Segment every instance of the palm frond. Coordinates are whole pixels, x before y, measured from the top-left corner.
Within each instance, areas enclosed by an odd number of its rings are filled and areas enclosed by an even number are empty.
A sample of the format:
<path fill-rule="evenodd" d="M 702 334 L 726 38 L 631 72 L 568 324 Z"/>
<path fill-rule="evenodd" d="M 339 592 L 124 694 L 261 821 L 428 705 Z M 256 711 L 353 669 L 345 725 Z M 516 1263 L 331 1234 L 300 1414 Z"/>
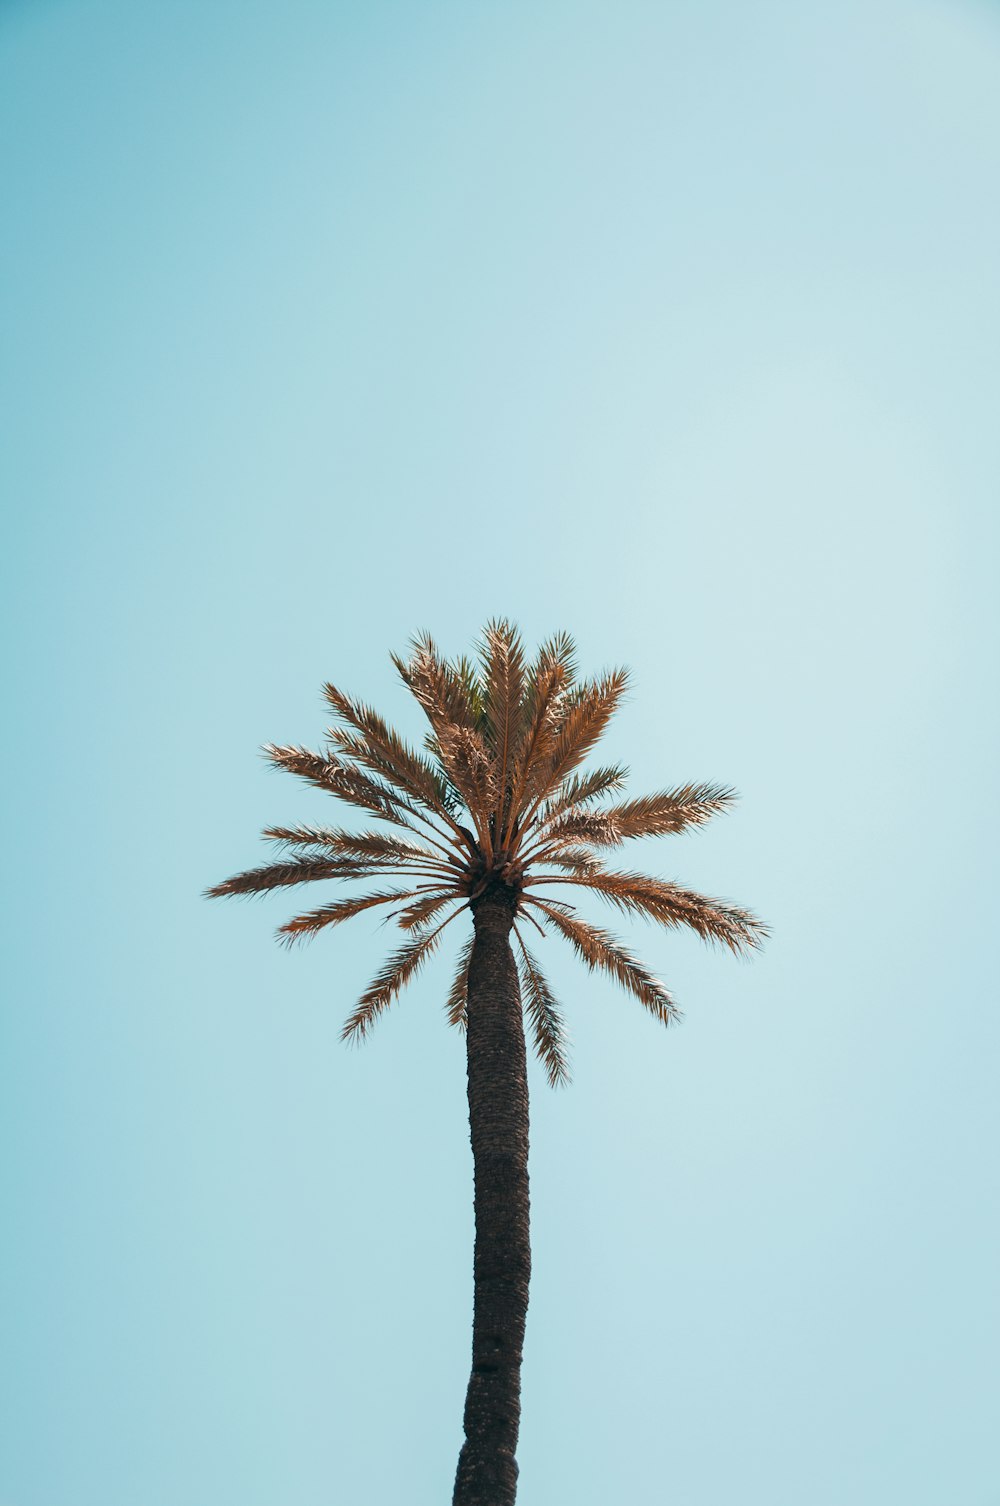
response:
<path fill-rule="evenodd" d="M 457 683 L 463 696 L 471 726 L 480 732 L 484 732 L 485 718 L 483 700 L 483 689 L 477 665 L 466 654 L 447 662 L 446 669 L 452 683 Z"/>
<path fill-rule="evenodd" d="M 412 639 L 410 658 L 406 661 L 392 654 L 393 663 L 404 682 L 413 694 L 436 732 L 440 725 L 461 726 L 479 735 L 480 725 L 465 676 L 443 658 L 429 634 L 423 633 Z"/>
<path fill-rule="evenodd" d="M 263 751 L 272 763 L 297 775 L 317 787 L 351 804 L 366 810 L 393 824 L 408 826 L 417 814 L 410 802 L 384 784 L 333 756 L 319 754 L 299 746 L 265 744 Z"/>
<path fill-rule="evenodd" d="M 446 1003 L 447 1023 L 464 1031 L 467 1026 L 468 975 L 475 938 L 474 933 L 468 939 L 460 952 L 455 976 Z"/>
<path fill-rule="evenodd" d="M 568 683 L 566 667 L 558 658 L 539 658 L 531 677 L 527 694 L 523 730 L 515 754 L 509 813 L 501 844 L 506 847 L 514 831 L 523 826 L 522 816 L 533 795 L 537 770 L 551 753 L 561 720 L 563 699 Z"/>
<path fill-rule="evenodd" d="M 341 1039 L 361 1041 L 366 1038 L 375 1021 L 410 980 L 436 948 L 442 931 L 458 913 L 458 909 L 435 929 L 408 941 L 390 956 L 347 1020 L 341 1032 Z"/>
<path fill-rule="evenodd" d="M 568 632 L 561 630 L 543 642 L 537 653 L 534 672 L 537 679 L 548 666 L 556 665 L 560 668 L 563 684 L 568 688 L 575 685 L 577 676 L 577 651 L 575 640 Z"/>
<path fill-rule="evenodd" d="M 522 641 L 515 628 L 504 619 L 488 623 L 484 633 L 482 668 L 484 737 L 495 764 L 496 797 L 500 807 L 498 815 L 502 827 L 511 788 L 515 750 L 520 744 L 526 723 L 525 680 L 526 667 Z"/>
<path fill-rule="evenodd" d="M 602 846 L 616 845 L 619 840 L 616 827 L 605 811 L 582 808 L 571 808 L 557 817 L 540 832 L 537 846 L 529 849 L 532 857 L 553 852 L 582 843 L 591 843 Z"/>
<path fill-rule="evenodd" d="M 453 887 L 445 889 L 436 889 L 400 911 L 392 913 L 397 917 L 400 928 L 407 930 L 419 930 L 446 905 L 457 900 L 464 901 L 464 895 Z"/>
<path fill-rule="evenodd" d="M 600 767 L 584 775 L 574 775 L 564 782 L 551 801 L 547 802 L 539 814 L 539 825 L 546 825 L 565 811 L 577 807 L 585 806 L 598 797 L 621 789 L 628 777 L 628 769 L 620 765 Z"/>
<path fill-rule="evenodd" d="M 590 873 L 601 869 L 600 859 L 583 846 L 569 847 L 564 849 L 546 853 L 545 862 L 571 873 Z"/>
<path fill-rule="evenodd" d="M 436 852 L 428 848 L 409 843 L 388 833 L 365 831 L 354 833 L 332 828 L 299 825 L 292 827 L 268 827 L 261 833 L 265 839 L 289 847 L 322 847 L 334 852 L 378 862 L 387 866 L 398 863 L 425 862 L 438 866 L 442 861 Z M 460 865 L 452 864 L 457 873 Z"/>
<path fill-rule="evenodd" d="M 470 698 L 470 693 L 456 669 L 443 660 L 429 635 L 422 635 L 414 640 L 412 657 L 406 662 L 394 656 L 397 669 L 430 721 L 433 734 L 433 747 L 449 781 L 473 816 L 480 842 L 488 844 L 488 819 L 496 796 L 496 779 L 494 762 L 480 725 L 480 717 Z"/>
<path fill-rule="evenodd" d="M 721 900 L 707 897 L 669 881 L 638 873 L 621 873 L 599 870 L 571 875 L 533 875 L 527 882 L 531 884 L 552 883 L 574 885 L 592 890 L 624 912 L 643 914 L 668 927 L 687 926 L 705 940 L 724 945 L 737 954 L 743 954 L 759 947 L 767 934 L 767 928 L 748 911 Z"/>
<path fill-rule="evenodd" d="M 732 788 L 714 784 L 687 784 L 678 788 L 631 800 L 604 809 L 600 812 L 611 820 L 619 840 L 676 833 L 690 827 L 703 825 L 714 815 L 730 807 L 739 798 Z"/>
<path fill-rule="evenodd" d="M 533 809 L 555 792 L 567 777 L 584 761 L 604 732 L 617 707 L 628 688 L 629 678 L 627 669 L 615 669 L 598 680 L 584 683 L 574 691 L 565 708 L 548 756 L 537 761 L 532 781 Z"/>
<path fill-rule="evenodd" d="M 420 893 L 419 889 L 384 891 L 363 896 L 342 899 L 295 917 L 278 928 L 278 937 L 286 944 L 305 939 L 328 926 L 339 924 L 368 909 L 385 904 L 412 899 Z"/>
<path fill-rule="evenodd" d="M 532 1029 L 534 1049 L 545 1069 L 550 1085 L 554 1087 L 567 1084 L 570 1079 L 567 1042 L 564 1019 L 561 1010 L 539 965 L 525 944 L 515 923 L 514 929 L 520 952 L 520 972 L 526 1012 Z"/>
<path fill-rule="evenodd" d="M 379 867 L 345 858 L 335 857 L 328 858 L 302 857 L 283 863 L 264 865 L 238 874 L 204 891 L 206 897 L 227 897 L 243 895 L 263 894 L 277 888 L 318 880 L 331 878 L 354 879 L 368 877 L 379 871 Z"/>
<path fill-rule="evenodd" d="M 344 721 L 354 728 L 357 735 L 353 736 L 336 728 L 330 730 L 331 737 L 342 753 L 397 785 L 408 795 L 439 814 L 448 811 L 448 791 L 439 771 L 425 758 L 407 745 L 373 708 L 350 698 L 330 683 L 324 684 L 324 695 L 328 703 Z"/>
<path fill-rule="evenodd" d="M 541 910 L 557 929 L 573 946 L 579 956 L 591 970 L 602 970 L 610 974 L 622 986 L 636 997 L 665 1025 L 679 1017 L 679 1011 L 665 986 L 656 978 L 611 934 L 580 919 L 570 907 L 529 896 L 527 902 Z"/>

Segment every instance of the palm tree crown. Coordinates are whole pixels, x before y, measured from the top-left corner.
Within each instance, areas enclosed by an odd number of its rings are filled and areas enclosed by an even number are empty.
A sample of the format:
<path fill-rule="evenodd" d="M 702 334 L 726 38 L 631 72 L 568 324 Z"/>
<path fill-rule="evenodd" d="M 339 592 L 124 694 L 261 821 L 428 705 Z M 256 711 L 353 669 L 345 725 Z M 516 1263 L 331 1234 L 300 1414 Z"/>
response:
<path fill-rule="evenodd" d="M 510 623 L 498 619 L 485 628 L 477 659 L 445 660 L 428 634 L 415 638 L 408 660 L 393 655 L 394 666 L 427 715 L 430 728 L 423 753 L 409 747 L 375 711 L 327 683 L 323 693 L 335 716 L 326 752 L 268 744 L 268 759 L 392 828 L 356 832 L 320 826 L 268 827 L 263 835 L 286 849 L 282 860 L 234 876 L 206 891 L 211 897 L 256 894 L 309 881 L 387 879 L 391 886 L 332 901 L 290 919 L 278 933 L 289 944 L 373 908 L 387 906 L 407 939 L 390 955 L 344 1024 L 343 1039 L 364 1039 L 375 1021 L 435 950 L 446 927 L 488 891 L 503 890 L 513 911 L 522 993 L 535 1049 L 553 1086 L 568 1077 L 564 1016 L 525 938 L 526 925 L 565 937 L 589 969 L 606 971 L 665 1025 L 677 1016 L 677 1007 L 664 985 L 608 931 L 581 918 L 574 905 L 551 893 L 556 884 L 594 892 L 621 912 L 644 915 L 666 927 L 685 926 L 739 954 L 759 945 L 767 930 L 746 910 L 691 891 L 670 880 L 606 867 L 604 853 L 633 839 L 682 831 L 704 823 L 735 800 L 733 790 L 712 784 L 688 784 L 635 799 L 617 799 L 628 772 L 618 765 L 582 770 L 628 688 L 628 672 L 618 668 L 591 680 L 577 677 L 573 640 L 563 633 L 551 639 L 529 663 L 520 635 Z M 464 945 L 446 1006 L 450 1023 L 464 1028 L 472 937 Z"/>

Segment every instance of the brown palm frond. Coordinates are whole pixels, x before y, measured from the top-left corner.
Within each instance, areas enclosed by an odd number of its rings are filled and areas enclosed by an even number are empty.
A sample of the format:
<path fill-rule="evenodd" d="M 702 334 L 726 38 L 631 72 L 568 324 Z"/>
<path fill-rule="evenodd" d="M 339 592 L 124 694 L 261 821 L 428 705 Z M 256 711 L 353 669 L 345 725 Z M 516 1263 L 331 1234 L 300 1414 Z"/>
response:
<path fill-rule="evenodd" d="M 412 639 L 410 658 L 405 661 L 395 654 L 391 656 L 396 669 L 423 709 L 435 733 L 441 725 L 465 727 L 471 732 L 481 735 L 479 719 L 471 700 L 466 675 L 443 659 L 430 635 L 423 633 Z"/>
<path fill-rule="evenodd" d="M 607 847 L 619 845 L 628 839 L 679 832 L 689 827 L 700 826 L 736 800 L 735 792 L 725 787 L 714 785 L 687 785 L 668 791 L 607 807 L 589 808 L 573 807 L 553 816 L 548 806 L 538 820 L 544 834 L 530 854 L 535 858 L 557 851 L 565 844 L 581 841 Z"/>
<path fill-rule="evenodd" d="M 379 872 L 380 865 L 359 862 L 346 858 L 333 857 L 329 858 L 303 857 L 283 863 L 266 865 L 240 873 L 204 891 L 206 897 L 223 897 L 262 894 L 277 888 L 329 878 L 352 879 L 369 877 Z"/>
<path fill-rule="evenodd" d="M 554 664 L 560 667 L 563 683 L 568 690 L 575 685 L 577 677 L 577 650 L 575 641 L 567 631 L 559 631 L 541 645 L 536 656 L 535 667 L 536 676 L 549 666 Z"/>
<path fill-rule="evenodd" d="M 539 1059 L 545 1068 L 549 1083 L 553 1087 L 568 1084 L 570 1076 L 565 1022 L 560 1008 L 537 962 L 528 949 L 515 924 L 514 929 L 521 955 L 520 972 L 527 1016 L 532 1027 L 534 1048 Z"/>
<path fill-rule="evenodd" d="M 615 669 L 598 680 L 584 683 L 574 691 L 564 712 L 550 752 L 546 758 L 538 761 L 532 782 L 533 799 L 529 815 L 583 762 L 602 735 L 629 685 L 628 670 Z"/>
<path fill-rule="evenodd" d="M 410 792 L 436 809 L 444 794 L 440 771 L 405 741 L 374 708 L 352 698 L 327 681 L 322 690 L 329 706 L 363 738 L 371 755 L 377 755 L 399 785 L 410 786 Z"/>
<path fill-rule="evenodd" d="M 505 620 L 489 622 L 485 630 L 482 650 L 483 734 L 495 765 L 496 798 L 499 802 L 499 819 L 502 826 L 512 781 L 514 755 L 522 739 L 525 722 L 525 681 L 526 667 L 522 641 L 515 628 Z"/>
<path fill-rule="evenodd" d="M 462 892 L 453 887 L 446 889 L 436 889 L 399 912 L 392 912 L 401 928 L 407 930 L 419 930 L 448 903 L 465 900 Z"/>
<path fill-rule="evenodd" d="M 368 811 L 393 824 L 408 826 L 417 813 L 408 801 L 379 781 L 333 756 L 319 754 L 299 746 L 266 744 L 262 750 L 272 763 L 305 779 L 317 787 L 345 801 Z"/>
<path fill-rule="evenodd" d="M 483 689 L 477 666 L 469 656 L 463 655 L 447 663 L 446 669 L 452 684 L 457 684 L 463 697 L 470 724 L 479 732 L 484 733 L 485 721 L 483 699 Z"/>
<path fill-rule="evenodd" d="M 545 826 L 570 808 L 585 806 L 598 797 L 621 789 L 628 777 L 628 769 L 620 765 L 599 767 L 586 775 L 574 775 L 565 781 L 552 800 L 548 801 L 538 814 L 539 826 Z"/>
<path fill-rule="evenodd" d="M 442 931 L 461 912 L 459 907 L 435 929 L 408 941 L 389 957 L 346 1021 L 341 1033 L 341 1040 L 365 1040 L 377 1018 L 388 1006 L 436 948 Z"/>
<path fill-rule="evenodd" d="M 474 934 L 469 936 L 460 953 L 455 976 L 446 1003 L 447 1023 L 464 1031 L 467 1026 L 467 1003 L 469 967 L 475 938 Z"/>
<path fill-rule="evenodd" d="M 422 635 L 414 640 L 412 657 L 406 662 L 394 656 L 397 669 L 428 717 L 433 733 L 432 747 L 442 765 L 445 775 L 473 816 L 480 844 L 489 845 L 488 825 L 495 798 L 496 782 L 494 762 L 480 725 L 480 715 L 472 703 L 463 678 L 455 668 L 443 660 L 429 635 Z"/>
<path fill-rule="evenodd" d="M 342 899 L 295 917 L 278 928 L 277 936 L 287 945 L 309 937 L 327 926 L 339 924 L 370 908 L 385 904 L 412 899 L 420 893 L 419 889 L 384 891 L 363 896 Z"/>
<path fill-rule="evenodd" d="M 546 853 L 545 862 L 572 873 L 590 873 L 601 869 L 601 860 L 582 845 L 578 847 L 568 847 L 559 851 Z M 534 873 L 531 869 L 531 876 L 534 877 Z"/>
<path fill-rule="evenodd" d="M 469 844 L 461 835 L 461 829 L 455 825 L 453 832 L 437 825 L 412 803 L 385 784 L 333 755 L 322 755 L 301 747 L 266 744 L 263 751 L 272 763 L 298 775 L 338 799 L 374 814 L 388 823 L 413 831 L 424 841 L 438 848 L 445 856 L 452 857 L 457 850 L 469 856 Z M 436 833 L 435 837 L 428 835 L 427 826 Z"/>
<path fill-rule="evenodd" d="M 465 727 L 441 726 L 436 735 L 441 759 L 451 781 L 459 791 L 475 825 L 480 844 L 489 847 L 489 822 L 497 797 L 496 766 L 487 749 L 481 736 Z"/>
<path fill-rule="evenodd" d="M 636 997 L 665 1025 L 679 1017 L 679 1011 L 665 986 L 646 969 L 617 939 L 602 929 L 582 920 L 568 907 L 529 896 L 527 902 L 541 909 L 556 928 L 573 946 L 577 953 L 591 970 L 604 970 Z"/>
<path fill-rule="evenodd" d="M 526 882 L 530 884 L 568 884 L 592 890 L 624 912 L 644 914 L 668 927 L 688 926 L 703 939 L 725 945 L 735 953 L 742 954 L 759 947 L 768 931 L 750 912 L 721 900 L 707 897 L 669 881 L 638 873 L 599 871 L 555 875 L 533 874 Z"/>
<path fill-rule="evenodd" d="M 355 701 L 328 682 L 323 689 L 326 700 L 339 716 L 360 734 L 360 738 L 350 738 L 334 729 L 337 742 L 344 736 L 342 751 L 374 771 L 388 777 L 411 796 L 439 814 L 447 808 L 448 792 L 439 770 L 407 744 L 371 706 Z"/>
<path fill-rule="evenodd" d="M 617 833 L 617 840 L 675 833 L 690 827 L 703 825 L 714 815 L 730 807 L 738 798 L 735 791 L 728 787 L 714 784 L 687 784 L 678 788 L 631 800 L 603 809 L 600 813 L 609 817 Z"/>
<path fill-rule="evenodd" d="M 525 855 L 536 859 L 540 856 L 582 843 L 591 843 L 602 846 L 615 845 L 619 840 L 616 829 L 606 812 L 581 808 L 566 811 L 541 830 L 536 846 L 527 850 Z"/>
<path fill-rule="evenodd" d="M 567 633 L 550 638 L 528 664 L 521 635 L 508 619 L 488 622 L 474 658 L 445 659 L 426 632 L 412 639 L 407 659 L 392 655 L 395 668 L 425 713 L 430 728 L 420 751 L 403 739 L 373 707 L 327 682 L 323 692 L 335 715 L 327 752 L 270 744 L 263 750 L 272 762 L 391 828 L 353 832 L 332 825 L 269 826 L 263 835 L 283 848 L 278 861 L 237 875 L 206 891 L 213 896 L 252 894 L 319 879 L 380 880 L 387 886 L 378 892 L 335 901 L 290 919 L 277 933 L 288 944 L 377 906 L 408 934 L 407 944 L 390 958 L 345 1025 L 345 1036 L 358 1039 L 433 948 L 442 928 L 494 886 L 506 886 L 528 1020 L 551 1082 L 567 1077 L 560 1010 L 523 937 L 529 924 L 543 934 L 554 927 L 590 968 L 606 971 L 665 1023 L 678 1015 L 668 991 L 616 937 L 583 919 L 547 886 L 563 884 L 590 891 L 627 915 L 641 915 L 667 927 L 685 926 L 741 955 L 760 945 L 768 930 L 748 911 L 654 876 L 606 869 L 605 852 L 625 841 L 693 829 L 734 802 L 735 792 L 718 783 L 688 783 L 633 799 L 623 798 L 627 770 L 615 764 L 588 770 L 587 762 L 629 687 L 628 671 L 616 668 L 588 681 L 578 679 L 574 643 Z M 472 939 L 464 947 L 446 1007 L 451 1024 L 464 1025 Z"/>
<path fill-rule="evenodd" d="M 372 752 L 363 738 L 336 728 L 329 728 L 328 735 L 340 754 L 352 758 L 356 763 L 404 789 L 411 800 L 415 819 L 445 837 L 455 848 L 467 846 L 463 828 L 457 821 L 454 814 L 465 802 L 463 795 L 443 772 L 438 778 L 439 796 L 435 799 L 413 790 L 411 781 L 398 778 L 389 763 L 379 754 Z M 440 747 L 435 750 L 442 765 L 447 765 L 447 760 L 440 757 Z M 459 738 L 467 736 L 463 731 L 458 733 Z M 437 819 L 431 820 L 425 812 Z"/>
<path fill-rule="evenodd" d="M 537 771 L 551 753 L 562 717 L 562 704 L 569 682 L 567 667 L 559 658 L 540 656 L 531 676 L 527 693 L 524 726 L 519 745 L 515 751 L 513 780 L 509 812 L 501 844 L 506 847 L 515 831 L 523 826 L 523 813 L 533 794 Z"/>
<path fill-rule="evenodd" d="M 376 861 L 387 866 L 398 863 L 425 862 L 429 865 L 444 866 L 438 853 L 429 848 L 409 843 L 388 833 L 365 831 L 354 833 L 332 828 L 299 825 L 294 827 L 268 827 L 261 833 L 265 839 L 290 847 L 322 847 L 335 852 Z M 454 862 L 450 865 L 456 872 L 460 871 L 460 865 Z"/>

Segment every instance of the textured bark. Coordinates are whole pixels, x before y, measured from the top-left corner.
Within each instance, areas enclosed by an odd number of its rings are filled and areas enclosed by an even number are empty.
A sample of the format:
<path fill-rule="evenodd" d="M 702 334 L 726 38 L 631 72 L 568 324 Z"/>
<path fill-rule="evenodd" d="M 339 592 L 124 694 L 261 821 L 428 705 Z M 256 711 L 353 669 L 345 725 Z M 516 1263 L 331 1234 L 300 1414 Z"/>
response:
<path fill-rule="evenodd" d="M 464 1415 L 465 1439 L 458 1466 L 452 1506 L 511 1506 L 515 1500 L 518 1470 L 515 1457 L 520 1415 L 520 1376 L 530 1273 L 528 1172 L 528 1102 L 525 1046 L 518 975 L 509 939 L 515 897 L 504 885 L 489 888 L 474 907 L 475 939 L 469 967 L 467 1045 L 470 1124 L 475 1173 L 475 1228 L 473 1357 Z"/>

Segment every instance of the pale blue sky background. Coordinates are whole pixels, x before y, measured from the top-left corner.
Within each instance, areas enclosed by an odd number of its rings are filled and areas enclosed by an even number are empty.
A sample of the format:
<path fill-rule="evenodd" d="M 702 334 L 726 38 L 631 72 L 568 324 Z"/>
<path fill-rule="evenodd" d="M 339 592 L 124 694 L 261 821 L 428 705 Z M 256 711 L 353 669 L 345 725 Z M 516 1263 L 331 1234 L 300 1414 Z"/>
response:
<path fill-rule="evenodd" d="M 576 1082 L 559 1095 L 532 1076 L 535 1269 L 526 1359 L 519 1505 L 997 1506 L 998 1308 L 995 658 L 1000 377 L 1000 6 L 949 0 L 824 3 L 174 3 L 2 0 L 0 13 L 3 593 L 7 630 L 2 1165 L 1 1506 L 434 1506 L 450 1498 L 471 1336 L 471 1185 L 461 1044 L 441 1020 L 447 963 L 430 968 L 361 1053 L 338 1045 L 339 1025 L 388 941 L 364 920 L 291 955 L 271 940 L 291 902 L 209 907 L 202 887 L 259 859 L 261 825 L 333 815 L 324 798 L 264 769 L 260 742 L 320 739 L 328 676 L 417 730 L 386 657 L 421 626 L 459 652 L 491 613 L 515 615 L 531 641 L 566 626 L 589 668 L 628 661 L 637 687 L 608 747 L 631 762 L 636 790 L 702 777 L 736 783 L 744 799 L 716 828 L 649 850 L 649 867 L 754 906 L 775 928 L 767 954 L 745 966 L 681 936 L 634 935 L 687 1011 L 671 1034 L 551 945 L 551 970 L 572 1018 Z"/>

